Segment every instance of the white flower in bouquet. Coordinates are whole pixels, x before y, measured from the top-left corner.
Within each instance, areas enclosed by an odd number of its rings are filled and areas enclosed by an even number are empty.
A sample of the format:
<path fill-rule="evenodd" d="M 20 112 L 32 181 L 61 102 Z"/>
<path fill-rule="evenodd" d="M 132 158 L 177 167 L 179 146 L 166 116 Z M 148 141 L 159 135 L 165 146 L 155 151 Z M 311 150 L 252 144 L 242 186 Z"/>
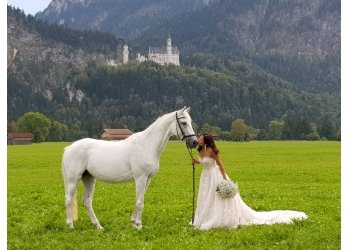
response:
<path fill-rule="evenodd" d="M 233 198 L 238 192 L 238 186 L 236 182 L 228 180 L 222 180 L 217 186 L 216 190 L 221 197 L 224 198 Z"/>

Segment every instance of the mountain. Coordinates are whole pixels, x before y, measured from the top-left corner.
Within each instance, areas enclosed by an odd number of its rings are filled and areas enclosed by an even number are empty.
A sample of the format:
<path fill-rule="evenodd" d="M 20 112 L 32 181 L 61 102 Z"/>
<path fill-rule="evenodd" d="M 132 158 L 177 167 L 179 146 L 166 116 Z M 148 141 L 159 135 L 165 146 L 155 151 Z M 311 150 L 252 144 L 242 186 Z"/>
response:
<path fill-rule="evenodd" d="M 126 127 L 135 131 L 142 130 L 159 116 L 187 105 L 192 107 L 192 116 L 199 129 L 205 128 L 205 122 L 212 126 L 218 126 L 224 130 L 229 130 L 233 120 L 243 118 L 248 125 L 266 132 L 270 121 L 292 121 L 292 125 L 297 134 L 293 133 L 286 139 L 303 139 L 314 131 L 318 131 L 327 123 L 333 139 L 340 128 L 340 101 L 334 94 L 315 94 L 302 90 L 293 84 L 271 74 L 255 64 L 236 58 L 231 59 L 208 53 L 194 53 L 183 58 L 187 66 L 178 67 L 173 65 L 163 66 L 150 62 L 141 63 L 131 62 L 125 65 L 120 63 L 121 47 L 125 42 L 110 34 L 87 30 L 81 31 L 68 28 L 64 26 L 54 25 L 38 20 L 32 16 L 26 16 L 22 11 L 8 7 L 8 65 L 7 69 L 8 79 L 8 123 L 15 121 L 26 112 L 33 111 L 41 112 L 50 118 L 66 125 L 75 134 L 68 139 L 73 140 L 83 137 L 97 137 L 99 131 L 107 127 Z M 112 59 L 118 62 L 117 66 L 107 66 Z"/>
<path fill-rule="evenodd" d="M 340 94 L 340 65 L 341 52 L 340 47 L 341 43 L 340 16 L 341 5 L 340 0 L 329 1 L 325 0 L 310 0 L 276 1 L 262 0 L 256 1 L 234 0 L 224 0 L 210 5 L 193 13 L 180 16 L 148 30 L 134 42 L 145 49 L 147 44 L 152 44 L 164 39 L 169 31 L 171 33 L 172 39 L 180 50 L 184 59 L 196 52 L 215 54 L 220 57 L 229 59 L 238 58 L 252 63 L 283 79 L 292 83 L 302 89 L 316 93 L 331 93 Z M 188 59 L 185 63 L 192 63 Z"/>
<path fill-rule="evenodd" d="M 340 96 L 340 41 L 341 35 L 340 24 L 341 0 L 259 0 L 251 1 L 241 0 L 191 1 L 151 0 L 116 1 L 110 0 L 87 0 L 83 1 L 65 0 L 53 0 L 47 9 L 35 17 L 54 22 L 63 23 L 68 26 L 81 29 L 90 28 L 109 31 L 125 38 L 131 43 L 131 47 L 136 45 L 146 53 L 149 46 L 163 43 L 170 32 L 173 41 L 180 51 L 185 64 L 191 65 L 190 56 L 195 53 L 210 53 L 226 59 L 236 59 L 243 60 L 256 65 L 304 90 L 314 93 L 328 93 Z"/>
<path fill-rule="evenodd" d="M 131 0 L 53 0 L 45 10 L 36 14 L 37 18 L 45 20 L 51 23 L 57 23 L 66 25 L 66 26 L 78 29 L 95 29 L 110 32 L 122 37 L 129 39 L 134 38 L 141 34 L 148 28 L 159 24 L 169 18 L 185 13 L 189 13 L 208 4 L 210 0 Z"/>

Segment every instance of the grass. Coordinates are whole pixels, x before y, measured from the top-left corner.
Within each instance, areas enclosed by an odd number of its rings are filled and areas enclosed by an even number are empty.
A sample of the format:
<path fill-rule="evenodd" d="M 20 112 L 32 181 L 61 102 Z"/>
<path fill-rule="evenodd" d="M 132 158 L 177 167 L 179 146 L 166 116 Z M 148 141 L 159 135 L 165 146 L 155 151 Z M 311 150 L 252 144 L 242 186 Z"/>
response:
<path fill-rule="evenodd" d="M 304 142 L 298 141 L 276 142 L 252 142 L 246 143 L 216 142 L 221 154 L 221 158 L 230 177 L 239 183 L 241 196 L 250 207 L 256 210 L 266 210 L 289 209 L 303 211 L 309 215 L 309 220 L 288 224 L 266 225 L 242 227 L 234 230 L 216 229 L 205 231 L 196 230 L 188 225 L 191 216 L 192 204 L 192 171 L 191 162 L 183 142 L 170 141 L 161 157 L 159 173 L 153 178 L 145 197 L 145 206 L 143 212 L 143 230 L 137 231 L 131 226 L 130 219 L 134 204 L 134 183 L 112 184 L 97 182 L 94 199 L 95 212 L 105 230 L 101 232 L 96 230 L 90 223 L 88 216 L 82 205 L 82 183 L 78 189 L 79 219 L 75 224 L 75 230 L 68 230 L 65 224 L 64 189 L 60 163 L 63 149 L 68 143 L 45 143 L 26 146 L 8 146 L 7 216 L 8 249 L 340 249 L 341 238 L 340 181 L 341 175 L 339 142 Z M 199 182 L 201 167 L 196 166 L 196 187 Z"/>

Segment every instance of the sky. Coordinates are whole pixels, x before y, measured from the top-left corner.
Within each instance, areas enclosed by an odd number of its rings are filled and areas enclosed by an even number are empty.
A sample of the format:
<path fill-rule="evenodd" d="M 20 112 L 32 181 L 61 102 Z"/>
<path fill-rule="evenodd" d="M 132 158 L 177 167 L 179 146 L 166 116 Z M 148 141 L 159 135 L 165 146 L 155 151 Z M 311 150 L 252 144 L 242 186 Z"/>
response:
<path fill-rule="evenodd" d="M 7 0 L 7 4 L 18 8 L 22 10 L 28 15 L 28 14 L 35 15 L 37 12 L 42 11 L 50 4 L 51 0 Z"/>

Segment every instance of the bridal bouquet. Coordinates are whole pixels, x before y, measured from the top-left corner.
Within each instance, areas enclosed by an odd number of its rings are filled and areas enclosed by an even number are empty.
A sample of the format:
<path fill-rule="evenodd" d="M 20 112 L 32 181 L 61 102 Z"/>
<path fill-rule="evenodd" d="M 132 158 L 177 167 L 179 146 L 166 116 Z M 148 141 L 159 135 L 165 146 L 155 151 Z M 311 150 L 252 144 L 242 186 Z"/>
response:
<path fill-rule="evenodd" d="M 221 197 L 224 198 L 233 198 L 238 192 L 238 186 L 236 182 L 228 180 L 222 180 L 217 186 L 216 190 Z"/>

